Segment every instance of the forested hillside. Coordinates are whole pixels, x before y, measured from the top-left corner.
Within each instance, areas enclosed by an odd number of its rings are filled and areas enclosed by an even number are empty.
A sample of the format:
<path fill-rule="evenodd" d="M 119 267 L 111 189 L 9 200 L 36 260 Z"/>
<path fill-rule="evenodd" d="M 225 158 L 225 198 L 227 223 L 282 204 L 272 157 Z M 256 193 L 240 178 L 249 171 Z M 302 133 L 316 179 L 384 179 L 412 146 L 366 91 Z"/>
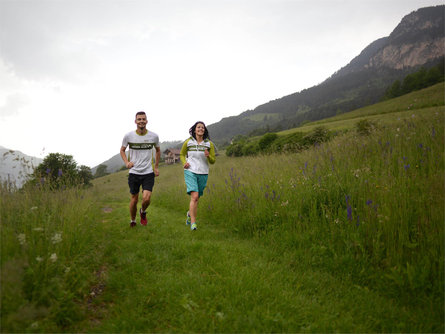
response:
<path fill-rule="evenodd" d="M 221 146 L 227 145 L 236 135 L 259 135 L 271 131 L 277 131 L 296 127 L 308 121 L 313 121 L 340 114 L 380 101 L 390 85 L 423 67 L 427 70 L 443 61 L 444 25 L 443 13 L 445 6 L 437 6 L 420 9 L 404 17 L 401 22 L 389 36 L 374 41 L 346 66 L 342 68 L 321 84 L 269 102 L 235 116 L 224 118 L 219 122 L 209 125 L 209 130 L 214 141 Z"/>

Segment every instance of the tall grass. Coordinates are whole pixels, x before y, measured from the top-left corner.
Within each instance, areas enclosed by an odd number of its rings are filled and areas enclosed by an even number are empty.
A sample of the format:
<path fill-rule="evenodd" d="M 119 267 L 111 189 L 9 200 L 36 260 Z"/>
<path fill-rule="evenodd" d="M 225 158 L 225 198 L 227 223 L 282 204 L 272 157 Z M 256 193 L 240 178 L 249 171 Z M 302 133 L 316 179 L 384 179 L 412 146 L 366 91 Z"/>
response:
<path fill-rule="evenodd" d="M 94 283 L 95 278 L 94 271 L 100 266 L 101 250 L 106 245 L 100 232 L 101 228 L 98 209 L 94 204 L 93 192 L 80 189 L 70 189 L 63 191 L 52 191 L 40 189 L 30 189 L 19 191 L 12 191 L 5 183 L 0 188 L 1 248 L 1 318 L 2 332 L 51 332 L 72 329 L 73 324 L 85 318 L 87 310 L 84 306 L 89 295 L 90 285 Z"/>
<path fill-rule="evenodd" d="M 220 224 L 247 237 L 258 237 L 286 252 L 293 252 L 313 265 L 352 277 L 357 283 L 393 296 L 404 302 L 415 304 L 423 300 L 426 304 L 443 305 L 439 308 L 443 313 L 444 205 L 444 117 L 443 107 L 412 111 L 409 117 L 396 119 L 392 124 L 377 123 L 377 130 L 367 137 L 351 131 L 311 150 L 296 154 L 280 154 L 241 158 L 218 157 L 217 162 L 211 169 L 207 189 L 199 204 L 198 219 L 213 224 Z M 166 175 L 157 187 L 156 198 L 164 206 L 186 210 L 188 203 L 179 165 L 162 170 Z"/>

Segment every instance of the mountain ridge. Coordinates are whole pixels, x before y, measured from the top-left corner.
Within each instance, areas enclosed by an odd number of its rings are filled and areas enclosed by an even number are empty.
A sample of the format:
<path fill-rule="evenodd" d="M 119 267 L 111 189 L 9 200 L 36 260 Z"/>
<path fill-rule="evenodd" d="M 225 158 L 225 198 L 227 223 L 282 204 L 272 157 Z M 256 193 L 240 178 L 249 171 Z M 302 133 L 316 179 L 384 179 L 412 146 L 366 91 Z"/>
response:
<path fill-rule="evenodd" d="M 356 57 L 352 59 L 350 63 L 340 69 L 320 84 L 260 105 L 253 109 L 245 111 L 238 115 L 223 118 L 219 121 L 208 126 L 213 140 L 220 145 L 226 146 L 237 135 L 259 134 L 271 131 L 277 131 L 296 127 L 307 121 L 313 121 L 332 116 L 378 102 L 382 97 L 386 89 L 396 80 L 400 80 L 405 76 L 421 66 L 429 67 L 437 64 L 440 58 L 444 56 L 444 13 L 445 5 L 434 6 L 422 8 L 405 15 L 389 36 L 380 38 L 371 43 Z"/>
<path fill-rule="evenodd" d="M 36 157 L 30 156 L 23 153 L 21 151 L 9 149 L 2 146 L 0 146 L 0 181 L 3 182 L 14 185 L 19 188 L 24 184 L 27 179 L 27 176 L 33 172 L 34 168 L 38 166 L 43 160 L 43 159 Z"/>

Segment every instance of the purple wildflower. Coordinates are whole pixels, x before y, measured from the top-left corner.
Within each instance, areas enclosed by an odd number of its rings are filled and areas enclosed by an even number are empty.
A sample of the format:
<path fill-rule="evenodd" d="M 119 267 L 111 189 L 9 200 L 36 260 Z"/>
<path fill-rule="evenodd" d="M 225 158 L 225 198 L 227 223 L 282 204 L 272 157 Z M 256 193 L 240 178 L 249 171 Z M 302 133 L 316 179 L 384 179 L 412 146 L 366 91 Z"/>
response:
<path fill-rule="evenodd" d="M 350 222 L 352 219 L 352 209 L 350 205 L 348 203 L 347 208 L 347 217 Z"/>

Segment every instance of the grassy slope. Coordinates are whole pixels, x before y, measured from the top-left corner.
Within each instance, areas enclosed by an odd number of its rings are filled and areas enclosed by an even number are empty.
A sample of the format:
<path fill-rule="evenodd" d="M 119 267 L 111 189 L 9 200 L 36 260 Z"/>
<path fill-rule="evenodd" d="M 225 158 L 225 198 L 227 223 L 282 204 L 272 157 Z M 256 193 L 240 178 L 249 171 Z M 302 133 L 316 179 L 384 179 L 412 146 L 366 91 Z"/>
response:
<path fill-rule="evenodd" d="M 33 194 L 1 195 L 2 246 L 2 332 L 444 332 L 443 304 L 429 299 L 405 302 L 365 284 L 359 284 L 340 267 L 337 274 L 334 262 L 325 263 L 328 248 L 316 244 L 311 248 L 295 249 L 278 245 L 284 236 L 278 233 L 276 238 L 261 234 L 248 237 L 236 232 L 237 226 L 218 202 L 218 207 L 209 212 L 206 208 L 218 199 L 206 193 L 200 205 L 199 231 L 191 232 L 184 224 L 184 214 L 188 203 L 180 166 L 163 166 L 155 187 L 152 205 L 149 210 L 149 226 L 129 229 L 128 188 L 124 171 L 95 180 L 94 188 L 82 195 L 78 192 L 40 196 Z M 246 173 L 240 176 L 247 186 L 254 184 L 260 173 L 272 174 L 267 167 L 300 170 L 293 157 L 288 157 L 289 166 L 279 165 L 286 161 L 277 155 L 266 166 L 262 165 L 262 157 L 237 159 L 219 157 L 209 177 L 209 185 L 224 186 L 224 180 L 230 175 L 231 186 L 239 185 L 231 167 Z M 412 97 L 406 96 L 387 109 L 383 116 L 383 107 L 368 107 L 369 114 L 376 113 L 380 121 L 390 123 L 399 117 Z M 309 229 L 307 235 L 290 235 L 286 243 L 300 243 L 304 237 L 311 238 Z M 421 111 L 426 114 L 443 114 L 444 109 L 432 107 Z M 303 166 L 306 158 L 311 163 L 311 152 L 305 152 L 298 163 Z M 289 180 L 303 190 L 305 185 L 295 176 Z M 287 207 L 278 204 L 270 209 L 285 212 Z M 54 238 L 60 231 L 64 239 L 55 245 Z M 438 196 L 443 196 L 443 188 L 436 187 Z M 18 244 L 21 235 L 26 235 L 26 242 Z M 443 216 L 443 207 L 437 209 L 437 216 Z M 276 190 L 286 184 L 276 181 Z M 59 259 L 52 261 L 50 255 L 56 253 Z M 348 122 L 346 115 L 337 122 Z M 224 217 L 231 221 L 230 225 L 225 223 Z M 391 115 L 390 108 L 397 111 Z"/>
<path fill-rule="evenodd" d="M 124 173 L 119 173 L 98 180 L 97 190 L 105 195 L 101 200 L 102 206 L 114 208 L 104 221 L 105 232 L 114 243 L 113 252 L 107 257 L 110 262 L 106 264 L 106 287 L 103 293 L 94 300 L 97 312 L 92 316 L 91 323 L 83 327 L 95 332 L 301 332 L 309 331 L 324 332 L 422 331 L 424 314 L 415 312 L 384 297 L 320 270 L 315 270 L 301 263 L 290 254 L 279 253 L 269 248 L 256 239 L 242 239 L 223 228 L 204 221 L 197 232 L 192 232 L 184 225 L 184 207 L 179 206 L 177 211 L 156 206 L 156 195 L 150 210 L 150 222 L 148 227 L 129 228 Z M 170 177 L 176 166 L 171 166 L 165 175 Z M 158 180 L 158 188 L 163 182 Z"/>
<path fill-rule="evenodd" d="M 380 121 L 386 124 L 391 123 L 396 119 L 403 118 L 407 118 L 411 116 L 413 110 L 423 109 L 438 110 L 438 107 L 444 105 L 444 99 L 445 83 L 440 83 L 435 85 L 400 97 L 362 108 L 343 114 L 318 121 L 309 123 L 300 127 L 280 132 L 279 134 L 289 134 L 298 131 L 305 132 L 309 132 L 318 126 L 324 126 L 331 130 L 343 130 L 353 128 L 356 122 L 364 118 L 375 121 Z"/>

